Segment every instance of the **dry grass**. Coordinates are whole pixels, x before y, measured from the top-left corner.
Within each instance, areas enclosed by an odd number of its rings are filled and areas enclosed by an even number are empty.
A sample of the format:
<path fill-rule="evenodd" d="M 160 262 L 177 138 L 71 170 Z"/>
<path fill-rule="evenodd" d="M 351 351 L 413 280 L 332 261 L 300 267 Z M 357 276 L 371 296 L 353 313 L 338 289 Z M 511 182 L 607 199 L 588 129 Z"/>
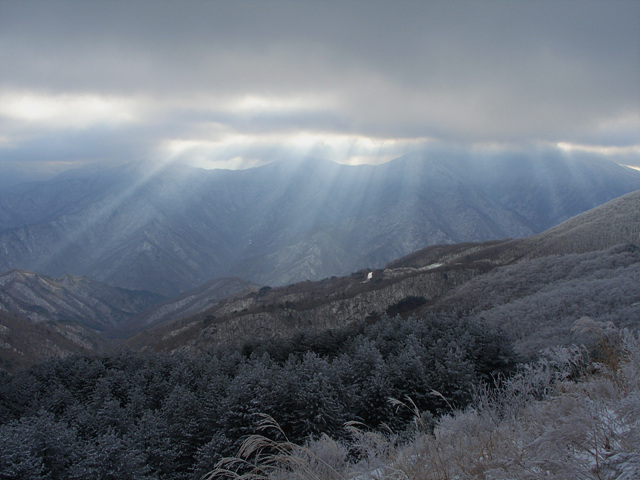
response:
<path fill-rule="evenodd" d="M 318 441 L 305 446 L 299 445 L 289 441 L 280 427 L 274 419 L 264 414 L 259 426 L 259 431 L 268 432 L 280 440 L 275 440 L 263 434 L 252 435 L 244 441 L 236 457 L 226 458 L 221 460 L 214 471 L 205 476 L 205 480 L 222 479 L 253 480 L 274 479 L 345 480 L 346 476 L 342 466 L 348 465 L 346 448 L 328 437 L 324 436 Z"/>

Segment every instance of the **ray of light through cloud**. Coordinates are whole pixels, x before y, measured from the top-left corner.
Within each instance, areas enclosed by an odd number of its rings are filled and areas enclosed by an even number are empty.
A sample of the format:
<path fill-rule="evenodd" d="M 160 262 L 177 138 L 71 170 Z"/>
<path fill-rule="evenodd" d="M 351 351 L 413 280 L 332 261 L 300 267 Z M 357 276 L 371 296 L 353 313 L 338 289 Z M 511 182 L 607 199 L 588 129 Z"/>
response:
<path fill-rule="evenodd" d="M 248 168 L 286 157 L 320 158 L 346 164 L 378 164 L 417 150 L 450 149 L 472 155 L 496 151 L 544 148 L 603 156 L 628 165 L 640 165 L 640 3 L 633 1 L 508 2 L 504 1 L 296 2 L 286 0 L 261 2 L 89 1 L 0 1 L 0 169 L 56 172 L 73 165 L 135 161 L 183 162 L 205 168 Z"/>
<path fill-rule="evenodd" d="M 226 168 L 235 169 L 248 168 L 282 158 L 294 157 L 299 158 L 320 158 L 338 163 L 354 165 L 361 164 L 380 164 L 429 145 L 431 140 L 424 138 L 400 139 L 395 138 L 381 139 L 335 134 L 305 132 L 289 133 L 278 133 L 245 135 L 239 134 L 229 134 L 216 140 L 172 139 L 167 140 L 162 144 L 159 156 L 167 161 L 182 160 L 200 168 Z"/>

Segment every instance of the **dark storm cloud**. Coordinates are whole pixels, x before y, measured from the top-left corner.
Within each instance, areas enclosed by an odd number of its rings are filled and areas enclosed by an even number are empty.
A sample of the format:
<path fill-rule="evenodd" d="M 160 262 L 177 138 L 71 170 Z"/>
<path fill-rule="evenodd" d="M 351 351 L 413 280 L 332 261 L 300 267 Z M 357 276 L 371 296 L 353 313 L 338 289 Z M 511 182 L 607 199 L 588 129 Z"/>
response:
<path fill-rule="evenodd" d="M 27 120 L 0 108 L 0 121 L 8 127 L 0 137 L 0 155 L 47 155 L 34 147 L 60 134 L 61 139 L 51 155 L 63 155 L 64 141 L 72 139 L 89 152 L 96 130 L 103 128 L 114 143 L 120 143 L 119 156 L 152 155 L 166 140 L 218 140 L 239 135 L 268 150 L 286 139 L 281 134 L 307 132 L 329 139 L 336 134 L 391 142 L 395 139 L 436 139 L 444 142 L 569 143 L 627 146 L 640 145 L 640 2 L 498 2 L 364 2 L 245 1 L 233 2 L 22 2 L 0 1 L 0 96 L 4 99 L 27 92 L 46 97 L 85 95 L 126 99 L 131 110 L 129 123 L 104 126 L 110 111 L 94 110 L 73 125 L 74 135 L 56 126 L 55 114 L 26 126 Z M 242 149 L 236 141 L 231 150 Z"/>

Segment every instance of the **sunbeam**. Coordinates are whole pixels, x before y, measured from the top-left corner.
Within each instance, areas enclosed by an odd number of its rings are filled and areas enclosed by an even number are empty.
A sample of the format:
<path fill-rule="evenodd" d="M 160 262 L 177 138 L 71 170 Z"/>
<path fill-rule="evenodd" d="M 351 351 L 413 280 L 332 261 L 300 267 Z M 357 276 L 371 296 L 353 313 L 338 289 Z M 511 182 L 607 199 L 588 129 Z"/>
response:
<path fill-rule="evenodd" d="M 119 182 L 117 191 L 110 190 L 108 194 L 99 201 L 92 205 L 90 215 L 83 215 L 83 222 L 67 229 L 64 236 L 55 243 L 51 244 L 45 253 L 40 256 L 35 264 L 35 269 L 44 268 L 63 256 L 68 249 L 73 248 L 85 241 L 88 233 L 103 230 L 109 219 L 120 208 L 133 198 L 142 189 L 151 184 L 152 180 L 174 163 L 166 161 L 163 162 L 143 162 L 133 166 L 129 165 L 124 167 L 128 171 L 126 183 Z M 111 237 L 115 237 L 115 245 L 129 233 L 123 229 L 118 231 L 109 232 Z M 131 228 L 139 228 L 141 225 L 131 224 Z M 104 244 L 108 243 L 106 238 Z"/>

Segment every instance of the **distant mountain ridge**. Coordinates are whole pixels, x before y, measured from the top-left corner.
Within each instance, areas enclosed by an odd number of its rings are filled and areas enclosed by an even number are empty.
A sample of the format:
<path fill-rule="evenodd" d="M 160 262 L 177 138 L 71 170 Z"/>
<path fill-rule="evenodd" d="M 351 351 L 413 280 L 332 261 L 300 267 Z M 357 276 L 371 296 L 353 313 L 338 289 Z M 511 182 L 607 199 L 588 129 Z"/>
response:
<path fill-rule="evenodd" d="M 478 161 L 462 157 L 438 157 L 415 154 L 378 166 L 348 166 L 319 161 L 279 162 L 243 171 L 207 171 L 174 165 L 159 167 L 128 166 L 121 169 L 70 172 L 51 182 L 25 185 L 0 194 L 0 271 L 18 268 L 56 277 L 71 273 L 130 289 L 147 289 L 170 297 L 216 278 L 237 277 L 263 285 L 282 285 L 307 279 L 315 280 L 335 275 L 344 275 L 364 267 L 380 268 L 390 261 L 428 245 L 523 237 L 541 232 L 577 214 L 640 187 L 640 173 L 609 162 L 547 154 L 536 157 L 500 157 Z"/>
<path fill-rule="evenodd" d="M 0 309 L 26 319 L 35 324 L 56 322 L 77 323 L 95 330 L 106 330 L 117 326 L 144 310 L 164 300 L 163 296 L 149 292 L 128 290 L 110 286 L 82 277 L 67 275 L 55 280 L 39 274 L 14 269 L 10 271 L 0 274 Z"/>

